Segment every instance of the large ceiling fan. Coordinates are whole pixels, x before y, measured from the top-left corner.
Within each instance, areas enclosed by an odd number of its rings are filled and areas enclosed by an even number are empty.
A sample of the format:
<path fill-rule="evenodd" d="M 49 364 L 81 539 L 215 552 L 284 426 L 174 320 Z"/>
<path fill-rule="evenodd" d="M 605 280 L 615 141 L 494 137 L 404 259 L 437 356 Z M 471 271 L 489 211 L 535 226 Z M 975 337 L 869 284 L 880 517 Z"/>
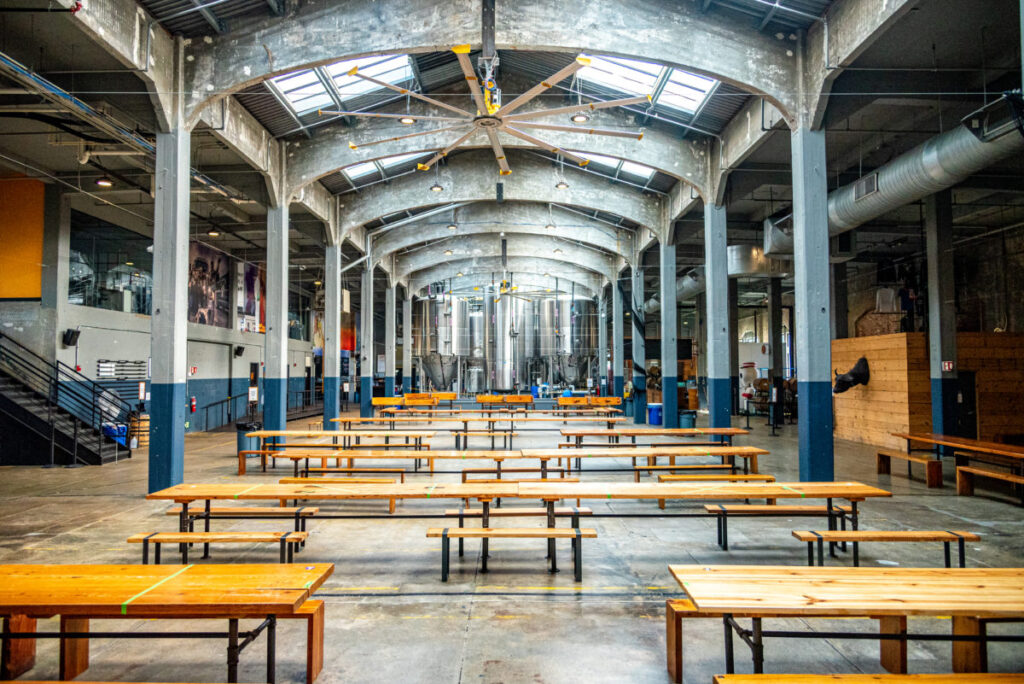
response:
<path fill-rule="evenodd" d="M 349 75 L 452 112 L 456 116 L 417 116 L 398 114 L 320 110 L 322 114 L 399 119 L 408 124 L 421 121 L 442 122 L 446 125 L 432 129 L 360 144 L 349 143 L 349 148 L 354 149 L 449 131 L 460 135 L 424 163 L 417 164 L 418 170 L 428 170 L 440 160 L 481 130 L 488 136 L 501 175 L 509 175 L 511 171 L 498 136 L 500 131 L 583 166 L 587 166 L 588 160 L 535 137 L 522 129 L 535 129 L 636 139 L 641 140 L 644 133 L 535 122 L 541 118 L 558 115 L 576 115 L 584 112 L 636 104 L 652 100 L 648 95 L 520 113 L 516 111 L 543 92 L 569 77 L 590 63 L 589 59 L 580 55 L 570 64 L 505 104 L 501 104 L 501 92 L 496 86 L 494 75 L 498 57 L 481 60 L 484 71 L 483 83 L 478 77 L 469 58 L 470 45 L 452 47 L 468 85 L 476 109 L 474 113 L 392 84 L 361 74 L 356 66 L 349 71 Z M 589 117 L 579 116 L 584 122 Z"/>

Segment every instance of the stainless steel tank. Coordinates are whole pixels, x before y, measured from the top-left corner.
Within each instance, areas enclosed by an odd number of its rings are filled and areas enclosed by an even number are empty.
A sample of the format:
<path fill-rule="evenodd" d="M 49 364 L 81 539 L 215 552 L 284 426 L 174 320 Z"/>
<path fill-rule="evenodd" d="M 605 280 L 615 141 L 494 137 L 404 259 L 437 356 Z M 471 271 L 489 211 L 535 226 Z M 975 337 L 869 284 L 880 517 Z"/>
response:
<path fill-rule="evenodd" d="M 510 295 L 503 295 L 494 303 L 492 375 L 493 382 L 490 388 L 501 391 L 513 390 L 515 359 L 514 359 L 516 332 L 514 325 L 515 300 Z"/>
<path fill-rule="evenodd" d="M 462 357 L 471 356 L 470 336 L 469 303 L 465 298 L 457 297 L 450 302 L 450 314 L 449 318 L 451 349 L 452 355 Z"/>

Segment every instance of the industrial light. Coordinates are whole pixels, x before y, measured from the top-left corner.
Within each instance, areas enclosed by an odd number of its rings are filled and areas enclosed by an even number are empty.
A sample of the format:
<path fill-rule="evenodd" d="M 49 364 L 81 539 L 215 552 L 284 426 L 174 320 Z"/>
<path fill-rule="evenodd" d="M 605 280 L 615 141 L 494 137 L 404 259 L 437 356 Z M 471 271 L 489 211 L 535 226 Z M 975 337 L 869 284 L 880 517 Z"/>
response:
<path fill-rule="evenodd" d="M 415 123 L 416 119 L 410 116 L 404 116 L 399 119 L 400 124 L 410 125 Z"/>
<path fill-rule="evenodd" d="M 444 188 L 440 184 L 435 182 L 430 188 L 430 191 L 435 192 L 435 193 L 442 192 Z"/>
<path fill-rule="evenodd" d="M 559 180 L 555 187 L 560 190 L 564 190 L 569 188 L 569 184 L 564 180 Z"/>
<path fill-rule="evenodd" d="M 588 122 L 590 119 L 590 115 L 585 111 L 580 111 L 575 113 L 570 116 L 570 121 L 574 123 L 580 124 Z"/>
<path fill-rule="evenodd" d="M 503 231 L 500 232 L 500 237 L 505 237 L 506 233 Z"/>
<path fill-rule="evenodd" d="M 550 274 L 548 273 L 544 273 L 543 276 L 546 277 L 550 277 Z"/>
<path fill-rule="evenodd" d="M 459 272 L 455 275 L 458 277 L 463 277 L 463 273 L 461 272 Z"/>
<path fill-rule="evenodd" d="M 555 248 L 553 251 L 554 254 L 562 254 L 562 250 L 559 248 Z"/>
<path fill-rule="evenodd" d="M 550 288 L 546 288 L 545 292 L 552 292 L 552 289 Z"/>
<path fill-rule="evenodd" d="M 553 230 L 557 227 L 553 224 L 548 224 L 544 227 L 548 230 Z"/>
<path fill-rule="evenodd" d="M 126 261 L 125 264 L 127 266 L 134 266 L 134 262 L 130 261 Z"/>
<path fill-rule="evenodd" d="M 449 249 L 444 251 L 444 255 L 449 256 L 453 255 L 453 251 Z"/>
<path fill-rule="evenodd" d="M 98 186 L 106 188 L 112 187 L 113 181 L 106 177 L 99 177 L 95 182 Z"/>
<path fill-rule="evenodd" d="M 212 229 L 207 231 L 207 235 L 211 237 L 218 237 L 220 234 L 220 232 L 214 229 Z"/>
<path fill-rule="evenodd" d="M 314 285 L 318 287 L 322 285 L 322 281 L 320 280 L 314 280 Z"/>
<path fill-rule="evenodd" d="M 448 230 L 454 231 L 457 230 L 457 225 L 453 223 L 447 226 Z"/>

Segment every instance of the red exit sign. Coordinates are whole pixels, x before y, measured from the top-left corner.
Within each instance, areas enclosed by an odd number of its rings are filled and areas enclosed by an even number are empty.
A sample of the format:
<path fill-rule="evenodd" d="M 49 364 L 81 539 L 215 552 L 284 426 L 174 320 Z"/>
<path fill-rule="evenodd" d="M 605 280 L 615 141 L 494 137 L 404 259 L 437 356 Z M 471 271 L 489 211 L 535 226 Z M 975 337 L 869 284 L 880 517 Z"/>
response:
<path fill-rule="evenodd" d="M 954 361 L 942 361 L 941 366 L 943 372 L 952 372 L 954 369 Z"/>

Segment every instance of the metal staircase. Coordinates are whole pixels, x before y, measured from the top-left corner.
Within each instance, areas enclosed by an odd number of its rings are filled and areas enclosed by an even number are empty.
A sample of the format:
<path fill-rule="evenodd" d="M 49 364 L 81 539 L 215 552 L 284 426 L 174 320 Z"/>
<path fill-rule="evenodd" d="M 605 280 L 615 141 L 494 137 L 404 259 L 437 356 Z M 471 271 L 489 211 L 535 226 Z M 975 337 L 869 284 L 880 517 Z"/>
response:
<path fill-rule="evenodd" d="M 98 465 L 130 457 L 131 451 L 103 433 L 104 424 L 127 424 L 133 408 L 117 395 L 62 362 L 52 363 L 0 331 L 0 465 Z"/>

